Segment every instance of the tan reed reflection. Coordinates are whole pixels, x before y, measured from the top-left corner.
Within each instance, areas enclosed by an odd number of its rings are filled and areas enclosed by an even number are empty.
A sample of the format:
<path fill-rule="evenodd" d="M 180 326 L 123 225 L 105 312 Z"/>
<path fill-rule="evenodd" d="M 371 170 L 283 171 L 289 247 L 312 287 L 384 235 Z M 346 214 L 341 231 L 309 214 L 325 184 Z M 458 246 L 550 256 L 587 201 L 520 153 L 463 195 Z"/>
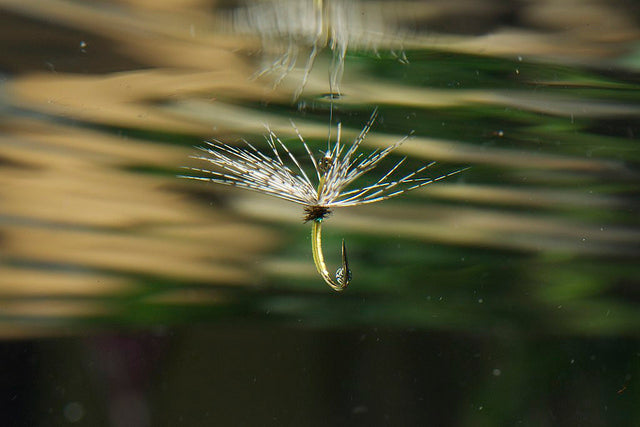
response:
<path fill-rule="evenodd" d="M 623 169 L 618 163 L 575 156 L 568 156 L 492 147 L 479 146 L 462 141 L 432 138 L 421 136 L 412 136 L 410 142 L 398 148 L 399 153 L 418 159 L 444 161 L 462 164 L 485 164 L 515 167 L 529 167 L 545 170 L 567 170 L 596 172 L 608 170 Z M 264 133 L 265 122 L 275 132 L 281 135 L 295 135 L 290 120 L 284 117 L 224 103 L 210 103 L 199 100 L 185 100 L 166 107 L 166 113 L 207 122 L 224 132 L 258 134 Z M 295 125 L 305 136 L 322 140 L 327 137 L 327 125 L 297 119 Z M 398 141 L 408 134 L 386 134 L 376 133 L 375 129 L 362 144 L 371 149 L 387 147 L 391 141 Z M 348 139 L 358 135 L 359 130 L 355 129 L 343 128 L 343 133 Z M 450 100 L 442 99 L 443 106 L 447 106 Z"/>
<path fill-rule="evenodd" d="M 2 158 L 6 165 L 0 175 L 0 190 L 2 226 L 0 236 L 4 256 L 0 286 L 3 314 L 10 317 L 39 317 L 51 315 L 56 317 L 101 316 L 111 313 L 112 306 L 98 303 L 100 298 L 129 294 L 140 290 L 139 277 L 157 277 L 215 285 L 252 285 L 256 280 L 254 261 L 277 242 L 276 236 L 262 228 L 236 219 L 219 209 L 203 206 L 179 194 L 177 179 L 173 176 L 145 175 L 125 170 L 130 165 L 143 164 L 170 169 L 178 158 L 186 158 L 190 150 L 119 137 L 100 132 L 22 119 L 15 121 L 4 129 Z M 78 297 L 95 299 L 95 303 L 83 305 L 81 301 L 69 301 Z M 24 299 L 45 298 L 50 304 Z"/>
<path fill-rule="evenodd" d="M 246 79 L 261 69 L 275 71 L 277 81 L 300 66 L 303 70 L 284 82 L 288 96 L 276 91 L 273 96 L 288 98 L 308 81 L 314 92 L 325 92 L 338 85 L 343 69 L 345 53 L 348 49 L 370 51 L 407 48 L 465 52 L 476 55 L 503 56 L 568 64 L 582 63 L 604 68 L 609 61 L 615 63 L 632 48 L 640 33 L 630 13 L 606 0 L 584 2 L 576 0 L 556 0 L 540 2 L 501 4 L 491 1 L 458 2 L 432 1 L 407 1 L 403 2 L 324 0 L 287 1 L 281 0 L 233 2 L 224 9 L 203 1 L 163 1 L 131 0 L 116 3 L 113 8 L 102 8 L 91 2 L 19 0 L 1 0 L 0 7 L 9 11 L 100 37 L 110 41 L 118 55 L 150 69 L 167 69 L 180 75 L 184 73 L 213 72 L 211 79 L 225 82 L 242 96 L 244 85 L 263 97 L 270 92 L 268 81 L 247 83 Z M 335 53 L 332 62 L 310 73 L 318 51 L 326 45 Z M 507 14 L 516 17 L 509 27 L 502 24 L 501 17 Z M 346 93 L 355 93 L 355 89 L 345 88 Z M 332 75 L 327 82 L 327 67 Z"/>
<path fill-rule="evenodd" d="M 250 28 L 242 34 L 225 33 L 212 2 L 127 0 L 100 7 L 99 3 L 56 0 L 0 0 L 0 9 L 47 24 L 58 37 L 40 37 L 46 48 L 83 65 L 61 71 L 55 60 L 47 66 L 39 56 L 2 83 L 3 116 L 0 125 L 0 242 L 1 252 L 0 296 L 4 313 L 15 317 L 104 315 L 114 308 L 110 305 L 73 303 L 64 298 L 103 298 L 135 292 L 142 286 L 136 277 L 160 277 L 206 284 L 252 286 L 271 268 L 258 261 L 281 243 L 267 227 L 249 223 L 248 218 L 296 224 L 301 216 L 295 207 L 269 202 L 261 198 L 202 188 L 224 200 L 215 206 L 186 196 L 194 187 L 178 182 L 171 173 L 145 174 L 133 171 L 132 165 L 171 171 L 185 162 L 191 148 L 121 137 L 112 129 L 127 128 L 142 132 L 167 132 L 206 138 L 219 135 L 231 137 L 262 134 L 265 121 L 279 134 L 293 135 L 288 117 L 238 105 L 264 102 L 288 103 L 304 76 L 294 71 L 275 91 L 268 79 L 250 79 L 261 66 L 261 45 L 272 54 L 300 37 L 284 32 L 273 41 Z M 638 39 L 638 29 L 625 12 L 606 1 L 579 2 L 558 0 L 499 5 L 495 2 L 404 2 L 397 8 L 399 25 L 417 22 L 415 31 L 404 31 L 401 43 L 408 49 L 435 49 L 556 62 L 560 64 L 583 63 L 599 67 L 616 64 Z M 431 241 L 533 251 L 560 249 L 572 253 L 629 253 L 630 241 L 638 236 L 624 227 L 601 230 L 589 223 L 546 217 L 490 209 L 395 205 L 335 214 L 335 228 Z M 345 105 L 372 104 L 434 108 L 475 104 L 510 107 L 562 117 L 612 117 L 638 114 L 637 106 L 567 97 L 539 97 L 530 91 L 470 90 L 452 91 L 405 87 L 401 83 L 363 78 L 356 65 L 346 70 L 342 87 Z M 516 169 L 521 167 L 571 178 L 572 174 L 624 173 L 619 164 L 593 158 L 476 145 L 466 142 L 420 136 L 406 144 L 398 151 L 413 158 Z M 600 195 L 583 198 L 570 191 L 552 193 L 542 188 L 480 188 L 459 184 L 425 190 L 422 195 L 459 202 L 469 200 L 499 206 L 575 207 L 593 206 L 618 208 L 616 199 Z M 80 33 L 106 40 L 114 61 L 101 66 L 122 71 L 122 64 L 138 64 L 121 72 L 85 71 Z M 147 297 L 150 303 L 225 301 L 217 292 L 176 289 Z M 433 28 L 436 23 L 471 16 L 486 23 L 481 32 L 462 34 Z M 326 71 L 331 60 L 325 56 L 308 76 L 307 93 L 316 94 L 329 91 Z M 296 120 L 301 132 L 309 138 L 325 139 L 327 125 Z M 382 147 L 404 136 L 372 133 L 364 144 L 365 149 Z M 513 6 L 522 26 L 500 26 L 499 15 Z M 22 302 L 19 298 L 61 298 L 61 303 Z M 29 46 L 32 34 L 15 34 L 15 44 Z M 98 63 L 102 53 L 86 48 Z M 370 8 L 393 3 L 366 2 Z M 12 333 L 0 323 L 0 335 Z M 93 125 L 107 126 L 110 130 L 92 129 Z"/>
<path fill-rule="evenodd" d="M 66 297 L 70 296 L 79 297 L 101 297 L 124 294 L 132 290 L 132 284 L 126 278 L 97 273 L 54 271 L 43 269 L 38 270 L 27 267 L 12 267 L 4 265 L 2 269 L 2 274 L 0 278 L 0 298 L 15 297 L 19 298 L 38 297 Z M 21 236 L 26 238 L 29 234 Z"/>
<path fill-rule="evenodd" d="M 379 235 L 400 236 L 434 242 L 539 252 L 560 252 L 572 254 L 620 254 L 630 256 L 638 253 L 633 243 L 640 239 L 640 233 L 632 227 L 614 226 L 602 227 L 586 221 L 580 222 L 573 219 L 564 219 L 552 214 L 544 216 L 536 212 L 508 212 L 496 208 L 454 207 L 439 203 L 432 203 L 426 206 L 398 202 L 373 207 L 365 206 L 348 210 L 338 210 L 332 220 L 336 233 L 347 231 L 369 233 L 373 230 Z M 246 215 L 266 217 L 273 222 L 295 214 L 295 208 L 270 201 L 258 196 L 245 195 L 234 200 L 236 209 Z M 459 199 L 464 193 L 473 192 L 475 188 L 459 184 L 441 183 L 433 195 L 439 199 Z M 527 197 L 527 190 L 510 189 L 511 196 L 508 201 L 502 199 L 503 204 L 517 205 L 519 200 Z M 594 205 L 618 207 L 620 202 L 597 197 L 592 197 Z M 415 192 L 430 197 L 431 188 L 426 187 Z M 490 196 L 476 194 L 475 198 L 491 203 Z M 575 206 L 581 203 L 567 199 L 565 205 Z"/>

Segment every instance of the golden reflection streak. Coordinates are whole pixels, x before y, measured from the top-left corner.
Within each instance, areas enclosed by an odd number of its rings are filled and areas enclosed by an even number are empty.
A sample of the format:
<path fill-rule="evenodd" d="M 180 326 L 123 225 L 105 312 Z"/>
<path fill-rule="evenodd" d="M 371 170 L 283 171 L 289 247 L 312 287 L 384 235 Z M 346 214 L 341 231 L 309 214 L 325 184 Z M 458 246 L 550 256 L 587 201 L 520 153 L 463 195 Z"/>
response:
<path fill-rule="evenodd" d="M 507 6 L 482 1 L 459 3 L 435 2 L 364 2 L 357 7 L 376 10 L 383 16 L 394 15 L 394 21 L 405 22 L 407 27 L 429 28 L 444 19 L 464 19 L 472 22 L 480 16 L 490 28 L 482 28 L 479 35 L 469 35 L 438 33 L 431 30 L 426 34 L 415 31 L 411 34 L 397 25 L 392 28 L 374 28 L 369 31 L 381 33 L 375 43 L 383 45 L 386 40 L 397 40 L 397 31 L 402 31 L 402 46 L 413 49 L 439 49 L 480 55 L 520 57 L 553 60 L 559 63 L 573 64 L 579 62 L 601 66 L 627 54 L 629 47 L 640 38 L 640 31 L 629 13 L 624 9 L 604 0 L 590 2 L 553 0 L 543 2 L 517 3 Z M 214 9 L 206 2 L 187 2 L 159 1 L 152 4 L 147 0 L 127 0 L 127 6 L 107 8 L 90 3 L 59 0 L 2 0 L 0 4 L 7 10 L 111 39 L 119 43 L 122 51 L 151 65 L 175 68 L 212 69 L 233 61 L 235 71 L 244 68 L 233 50 L 255 51 L 258 47 L 261 28 L 254 28 L 255 41 L 241 35 L 225 34 Z M 499 23 L 506 9 L 519 17 L 521 27 L 506 28 Z M 334 38 L 343 39 L 350 35 L 338 25 Z M 296 38 L 295 26 L 288 31 L 285 27 L 283 36 Z M 210 55 L 225 55 L 221 63 Z M 273 43 L 283 44 L 283 40 L 273 37 Z M 247 68 L 247 76 L 253 73 Z"/>
<path fill-rule="evenodd" d="M 80 295 L 106 295 L 129 290 L 131 271 L 222 283 L 227 280 L 246 285 L 255 282 L 247 266 L 275 243 L 273 234 L 230 217 L 217 208 L 206 208 L 172 192 L 172 180 L 125 172 L 128 166 L 141 164 L 173 168 L 177 159 L 186 158 L 189 150 L 80 130 L 71 126 L 43 124 L 11 116 L 4 124 L 3 156 L 15 162 L 8 173 L 0 175 L 0 214 L 26 220 L 30 224 L 2 225 L 3 253 L 26 260 L 67 262 L 80 269 L 108 268 L 114 276 L 100 288 L 104 274 L 89 271 L 68 281 L 47 269 L 28 273 L 18 268 L 3 269 L 2 284 L 38 282 L 23 294 L 38 295 L 70 293 Z M 127 0 L 131 8 L 104 8 L 92 3 L 66 1 L 0 0 L 3 9 L 114 40 L 118 51 L 158 69 L 93 76 L 70 74 L 22 74 L 4 83 L 5 101 L 9 106 L 93 123 L 209 136 L 213 124 L 220 125 L 223 119 L 211 118 L 217 110 L 234 115 L 222 129 L 245 133 L 249 122 L 262 123 L 262 115 L 220 103 L 209 110 L 202 106 L 216 103 L 211 94 L 241 101 L 263 99 L 266 87 L 247 79 L 255 70 L 242 53 L 258 46 L 255 40 L 217 34 L 213 18 L 204 12 L 209 2 L 177 3 Z M 623 253 L 628 243 L 638 240 L 638 234 L 621 227 L 600 230 L 590 224 L 480 209 L 408 209 L 404 206 L 357 210 L 360 214 L 341 213 L 334 224 L 370 234 L 370 229 L 428 240 L 540 251 L 565 250 L 572 253 Z M 419 35 L 405 42 L 406 47 L 432 48 L 486 55 L 523 55 L 525 60 L 550 58 L 561 63 L 587 62 L 603 67 L 624 57 L 631 43 L 638 39 L 638 30 L 628 14 L 604 1 L 584 2 L 551 1 L 525 4 L 519 15 L 539 30 L 497 28 L 482 36 Z M 454 141 L 418 138 L 402 148 L 413 157 L 542 169 L 600 171 L 617 167 L 598 160 L 480 148 Z M 560 99 L 549 108 L 538 104 L 535 99 L 518 96 L 505 100 L 498 92 L 457 92 L 454 96 L 427 90 L 404 100 L 396 98 L 402 88 L 391 84 L 366 102 L 379 100 L 396 104 L 437 105 L 474 102 L 519 106 L 529 110 L 561 114 L 579 110 L 582 104 Z M 104 306 L 49 303 L 48 314 L 59 316 L 108 313 Z M 265 204 L 260 198 L 240 199 L 230 202 L 243 213 L 265 217 Z M 422 10 L 435 22 L 452 11 L 462 13 L 458 3 L 442 2 Z M 34 316 L 47 312 L 45 304 L 29 303 L 9 308 L 17 316 Z M 324 137 L 326 127 L 299 123 L 305 135 Z M 373 92 L 376 82 L 351 87 L 355 99 L 361 91 Z M 389 136 L 372 135 L 367 144 L 387 146 Z M 624 106 L 613 105 L 612 113 L 593 109 L 591 115 L 618 114 Z M 156 106 L 155 101 L 175 101 L 175 109 Z M 1 290 L 16 296 L 21 290 L 10 284 Z M 86 227 L 86 231 L 69 229 L 50 230 L 61 225 Z M 13 325 L 9 329 L 0 327 L 0 335 L 21 330 Z M 419 16 L 415 9 L 396 7 L 411 16 Z M 289 96 L 274 92 L 271 99 L 289 100 Z M 131 259 L 124 257 L 133 247 L 137 253 Z M 271 211 L 277 215 L 282 209 L 280 204 Z M 283 222 L 284 215 L 269 219 Z M 491 3 L 483 3 L 491 14 Z M 238 265 L 228 267 L 229 259 Z"/>
<path fill-rule="evenodd" d="M 194 280 L 206 283 L 246 285 L 255 282 L 255 275 L 248 267 L 258 255 L 278 243 L 276 237 L 261 227 L 247 224 L 230 217 L 219 209 L 211 209 L 180 194 L 180 182 L 174 178 L 126 171 L 127 165 L 154 165 L 161 168 L 174 168 L 176 159 L 187 158 L 191 148 L 156 144 L 84 129 L 48 124 L 27 119 L 17 119 L 4 129 L 11 134 L 2 139 L 6 173 L 0 174 L 0 213 L 5 219 L 0 235 L 4 252 L 13 260 L 54 266 L 30 269 L 4 268 L 0 284 L 0 295 L 54 295 L 58 294 L 106 296 L 131 290 L 131 273 Z M 54 265 L 62 265 L 71 270 L 67 275 Z"/>
<path fill-rule="evenodd" d="M 108 303 L 100 301 L 72 300 L 57 299 L 29 300 L 25 299 L 23 300 L 0 301 L 0 310 L 4 316 L 19 318 L 30 318 L 34 320 L 39 318 L 43 320 L 47 318 L 55 318 L 59 320 L 66 318 L 91 317 L 111 315 L 119 310 L 113 303 Z"/>
<path fill-rule="evenodd" d="M 130 282 L 123 278 L 93 273 L 78 273 L 58 272 L 46 270 L 36 270 L 32 268 L 22 268 L 3 266 L 0 278 L 0 297 L 21 297 L 56 296 L 91 297 L 108 296 L 122 294 L 132 291 L 134 287 Z"/>
<path fill-rule="evenodd" d="M 17 106 L 67 115 L 104 124 L 148 128 L 201 135 L 209 133 L 212 126 L 229 132 L 261 134 L 264 130 L 263 123 L 268 123 L 275 132 L 283 133 L 291 131 L 290 123 L 282 117 L 224 103 L 184 99 L 162 107 L 154 107 L 141 101 L 150 97 L 163 97 L 173 90 L 194 94 L 204 90 L 202 86 L 209 87 L 209 79 L 201 74 L 186 87 L 181 81 L 194 76 L 167 75 L 157 72 L 132 72 L 105 77 L 88 77 L 76 78 L 72 76 L 55 77 L 43 76 L 19 79 L 7 84 L 7 92 L 13 97 L 9 100 Z M 420 159 L 449 161 L 472 164 L 488 164 L 546 169 L 598 171 L 616 169 L 616 164 L 600 160 L 479 146 L 457 141 L 413 136 L 411 144 L 406 144 L 398 150 Z M 433 98 L 441 106 L 474 102 L 510 105 L 525 109 L 528 104 L 534 111 L 541 102 L 530 95 L 513 93 L 510 100 L 491 91 L 458 91 L 450 96 L 438 91 L 433 91 L 440 96 L 425 96 L 420 99 Z M 576 116 L 619 114 L 639 114 L 638 107 L 612 104 L 582 108 L 585 102 L 558 99 L 556 108 L 553 99 L 545 101 L 544 113 L 551 113 L 550 109 L 563 110 L 565 115 L 575 111 Z M 311 138 L 323 138 L 327 134 L 325 125 L 306 123 L 300 119 L 297 124 L 300 130 Z M 376 147 L 386 147 L 389 139 L 400 138 L 390 135 L 372 134 L 364 144 Z M 158 93 L 156 87 L 170 87 Z"/>
<path fill-rule="evenodd" d="M 402 145 L 396 151 L 416 159 L 446 161 L 467 164 L 487 164 L 505 166 L 512 168 L 525 167 L 545 170 L 550 169 L 565 171 L 581 171 L 592 172 L 622 169 L 621 163 L 575 156 L 550 154 L 483 146 L 452 140 L 439 139 L 412 135 L 411 143 Z M 218 103 L 212 104 L 199 101 L 184 101 L 167 108 L 174 114 L 204 121 L 214 118 L 216 126 L 220 125 L 226 132 L 238 132 L 260 134 L 264 131 L 263 123 L 269 123 L 270 128 L 279 134 L 292 133 L 290 121 L 283 117 L 233 105 Z M 326 125 L 297 119 L 296 126 L 300 132 L 309 138 L 326 139 Z M 363 143 L 363 147 L 376 148 L 386 148 L 390 141 L 397 141 L 407 135 L 371 133 Z M 359 133 L 359 129 L 350 129 L 343 126 L 343 134 L 347 137 L 356 137 Z"/>
<path fill-rule="evenodd" d="M 426 207 L 397 202 L 373 207 L 365 206 L 337 211 L 331 223 L 335 228 L 370 234 L 373 229 L 379 236 L 394 236 L 440 243 L 537 252 L 565 252 L 571 254 L 616 254 L 628 256 L 638 255 L 634 246 L 640 239 L 640 232 L 630 227 L 610 226 L 603 228 L 597 224 L 543 215 L 535 212 L 507 212 L 497 208 L 455 207 L 432 204 Z M 296 217 L 296 209 L 258 195 L 242 195 L 233 200 L 234 209 L 248 216 L 276 222 L 291 223 Z M 413 194 L 428 193 L 429 188 L 416 190 Z M 440 185 L 442 191 L 449 186 L 459 186 L 445 183 Z"/>

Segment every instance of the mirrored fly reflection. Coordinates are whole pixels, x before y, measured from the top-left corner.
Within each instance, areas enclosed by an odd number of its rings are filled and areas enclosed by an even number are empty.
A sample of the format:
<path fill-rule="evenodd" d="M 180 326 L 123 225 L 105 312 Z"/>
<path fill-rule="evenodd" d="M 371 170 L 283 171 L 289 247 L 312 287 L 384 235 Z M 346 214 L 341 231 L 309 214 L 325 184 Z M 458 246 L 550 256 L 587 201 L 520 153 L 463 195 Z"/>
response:
<path fill-rule="evenodd" d="M 247 2 L 245 6 L 233 10 L 225 17 L 226 23 L 234 33 L 259 36 L 262 44 L 263 64 L 256 77 L 268 74 L 274 77 L 274 86 L 278 86 L 293 70 L 299 67 L 303 68 L 303 75 L 294 95 L 294 100 L 299 98 L 305 87 L 319 52 L 328 47 L 333 52 L 329 73 L 329 82 L 331 90 L 338 93 L 344 67 L 345 56 L 348 49 L 365 51 L 377 53 L 379 48 L 389 49 L 402 63 L 407 61 L 402 48 L 402 38 L 393 11 L 388 4 L 384 6 L 378 2 L 369 2 L 354 0 L 270 0 Z"/>

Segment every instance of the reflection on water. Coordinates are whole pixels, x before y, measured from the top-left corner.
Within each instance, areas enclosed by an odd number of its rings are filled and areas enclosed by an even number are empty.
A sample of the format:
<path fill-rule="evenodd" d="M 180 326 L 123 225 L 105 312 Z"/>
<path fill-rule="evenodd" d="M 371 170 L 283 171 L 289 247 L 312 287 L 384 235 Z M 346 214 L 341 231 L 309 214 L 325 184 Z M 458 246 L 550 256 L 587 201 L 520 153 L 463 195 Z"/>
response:
<path fill-rule="evenodd" d="M 397 26 L 396 7 L 381 2 L 365 2 L 354 0 L 275 0 L 251 2 L 245 7 L 234 8 L 228 16 L 223 16 L 222 25 L 228 21 L 231 32 L 261 37 L 261 49 L 264 56 L 264 64 L 257 75 L 272 73 L 276 75 L 275 86 L 281 83 L 283 79 L 295 69 L 300 59 L 305 60 L 304 69 L 299 87 L 294 94 L 294 101 L 302 93 L 319 52 L 327 46 L 333 51 L 329 73 L 329 85 L 331 93 L 340 92 L 339 85 L 343 74 L 345 57 L 347 50 L 367 50 L 375 53 L 382 44 L 401 48 L 401 28 Z M 407 62 L 404 53 L 400 50 L 399 59 L 403 62 Z"/>
<path fill-rule="evenodd" d="M 638 117 L 640 113 L 638 5 L 627 2 L 592 1 L 498 2 L 365 2 L 321 1 L 309 2 L 157 1 L 79 2 L 63 0 L 0 0 L 0 64 L 0 336 L 10 338 L 88 332 L 123 326 L 176 325 L 239 319 L 263 323 L 339 329 L 377 326 L 450 334 L 474 337 L 469 346 L 481 353 L 487 339 L 506 337 L 517 346 L 511 361 L 546 351 L 587 367 L 589 359 L 583 337 L 617 338 L 607 360 L 620 369 L 606 383 L 622 406 L 637 384 L 637 339 L 640 328 L 638 258 L 640 254 Z M 342 236 L 350 243 L 350 263 L 357 274 L 349 291 L 336 299 L 316 276 L 310 255 L 308 230 L 299 207 L 247 192 L 176 179 L 201 140 L 216 138 L 235 145 L 242 137 L 262 146 L 265 123 L 292 146 L 296 138 L 290 119 L 317 151 L 326 147 L 330 100 L 323 95 L 339 86 L 342 97 L 334 103 L 334 120 L 342 120 L 344 138 L 353 138 L 377 105 L 381 118 L 363 145 L 365 151 L 384 147 L 415 131 L 386 167 L 406 156 L 406 173 L 431 160 L 438 161 L 434 174 L 471 164 L 472 169 L 445 182 L 417 190 L 405 198 L 333 213 L 324 241 L 328 256 L 336 253 Z M 516 389 L 527 389 L 527 381 L 509 378 L 508 362 L 492 367 L 488 357 L 471 365 L 500 370 Z M 538 344 L 532 336 L 563 336 L 571 341 Z M 304 13 L 315 27 L 290 19 Z M 571 392 L 588 389 L 575 377 Z M 489 400 L 493 387 L 473 392 Z M 339 257 L 332 255 L 326 262 L 335 267 Z M 394 353 L 399 364 L 411 363 Z"/>
<path fill-rule="evenodd" d="M 122 4 L 108 8 L 63 1 L 46 3 L 4 1 L 5 22 L 21 22 L 50 49 L 16 52 L 3 86 L 2 204 L 4 261 L 2 294 L 7 296 L 7 330 L 13 315 L 43 316 L 38 304 L 13 307 L 15 298 L 40 296 L 64 301 L 68 297 L 90 298 L 100 306 L 100 296 L 143 295 L 142 301 L 230 301 L 226 284 L 292 289 L 315 289 L 298 208 L 257 195 L 176 180 L 175 176 L 200 140 L 215 137 L 231 143 L 242 137 L 259 142 L 266 123 L 279 135 L 294 136 L 289 119 L 320 149 L 326 136 L 329 101 L 321 96 L 327 89 L 326 69 L 337 79 L 342 67 L 332 55 L 318 54 L 318 62 L 333 62 L 309 70 L 309 87 L 297 105 L 289 105 L 290 95 L 302 85 L 293 74 L 274 90 L 270 79 L 251 79 L 259 65 L 247 54 L 274 51 L 267 43 L 285 41 L 287 50 L 344 42 L 337 50 L 356 49 L 346 61 L 342 98 L 336 105 L 336 117 L 343 121 L 346 137 L 353 137 L 375 104 L 380 106 L 381 122 L 365 142 L 366 149 L 383 148 L 414 130 L 415 138 L 397 150 L 417 164 L 436 159 L 444 170 L 469 163 L 473 168 L 457 179 L 416 191 L 409 200 L 336 213 L 331 222 L 336 235 L 353 234 L 354 268 L 366 271 L 372 256 L 392 271 L 401 266 L 403 257 L 429 260 L 434 246 L 447 249 L 455 271 L 465 270 L 468 254 L 487 256 L 488 250 L 517 251 L 521 274 L 537 270 L 544 259 L 563 258 L 567 275 L 587 257 L 601 267 L 601 277 L 610 274 L 608 262 L 630 260 L 638 254 L 637 202 L 632 198 L 638 181 L 634 118 L 639 115 L 631 41 L 638 33 L 622 11 L 594 2 L 580 10 L 580 21 L 559 4 L 518 6 L 519 23 L 538 24 L 539 30 L 518 30 L 519 37 L 503 37 L 510 30 L 498 24 L 504 11 L 486 6 L 481 35 L 422 32 L 433 22 L 456 22 L 454 12 L 443 4 L 412 2 L 393 19 L 413 29 L 404 33 L 410 64 L 362 52 L 365 26 L 379 21 L 365 20 L 342 28 L 335 14 L 355 15 L 361 3 L 302 2 L 292 10 L 284 2 L 245 4 L 211 13 L 204 4 Z M 374 275 L 358 284 L 356 292 L 449 292 L 430 283 L 421 287 L 422 276 L 443 270 L 428 263 L 429 268 L 390 286 L 386 275 Z M 309 12 L 320 25 L 313 36 L 290 22 L 286 13 Z M 191 292 L 214 286 L 218 295 L 200 300 L 186 295 L 185 281 L 195 285 Z M 106 304 L 95 311 L 95 316 L 120 316 L 117 305 Z M 116 70 L 135 61 L 138 67 L 111 72 L 96 71 L 111 66 Z M 608 288 L 613 282 L 603 277 L 596 288 Z M 374 2 L 367 2 L 367 11 L 383 12 Z M 491 269 L 492 260 L 468 268 Z M 279 64 L 288 69 L 294 60 L 281 58 Z M 217 32 L 214 22 L 231 20 Z M 602 31 L 585 31 L 595 21 Z M 403 255 L 409 242 L 415 255 Z M 397 239 L 392 250 L 383 244 Z M 463 276 L 448 280 L 465 283 Z"/>

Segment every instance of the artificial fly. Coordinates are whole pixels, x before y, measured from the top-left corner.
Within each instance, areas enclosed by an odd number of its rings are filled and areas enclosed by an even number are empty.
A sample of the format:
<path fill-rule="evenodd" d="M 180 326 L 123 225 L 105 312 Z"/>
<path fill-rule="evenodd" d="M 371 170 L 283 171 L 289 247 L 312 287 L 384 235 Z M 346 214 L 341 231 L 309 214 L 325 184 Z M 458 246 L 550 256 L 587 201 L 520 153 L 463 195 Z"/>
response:
<path fill-rule="evenodd" d="M 451 176 L 467 169 L 460 169 L 435 178 L 420 176 L 423 172 L 436 162 L 431 162 L 404 176 L 393 178 L 406 158 L 400 160 L 374 183 L 364 187 L 348 190 L 347 187 L 360 177 L 376 168 L 380 162 L 409 138 L 405 137 L 384 149 L 374 151 L 366 156 L 356 153 L 377 118 L 377 108 L 360 133 L 349 146 L 341 143 L 341 123 L 337 123 L 337 135 L 333 143 L 329 134 L 327 151 L 317 160 L 297 128 L 292 125 L 314 168 L 313 180 L 305 171 L 301 164 L 288 148 L 272 130 L 267 129 L 266 140 L 272 152 L 267 155 L 245 140 L 246 147 L 240 148 L 215 140 L 202 147 L 198 147 L 204 154 L 192 158 L 208 162 L 214 169 L 187 168 L 207 176 L 182 176 L 187 178 L 233 186 L 259 192 L 302 205 L 305 214 L 304 221 L 312 223 L 312 249 L 314 262 L 318 272 L 329 286 L 336 291 L 344 291 L 353 277 L 348 264 L 346 245 L 343 239 L 341 251 L 341 266 L 337 269 L 334 280 L 328 270 L 323 255 L 321 234 L 323 221 L 331 212 L 333 208 L 355 206 L 382 201 Z"/>

